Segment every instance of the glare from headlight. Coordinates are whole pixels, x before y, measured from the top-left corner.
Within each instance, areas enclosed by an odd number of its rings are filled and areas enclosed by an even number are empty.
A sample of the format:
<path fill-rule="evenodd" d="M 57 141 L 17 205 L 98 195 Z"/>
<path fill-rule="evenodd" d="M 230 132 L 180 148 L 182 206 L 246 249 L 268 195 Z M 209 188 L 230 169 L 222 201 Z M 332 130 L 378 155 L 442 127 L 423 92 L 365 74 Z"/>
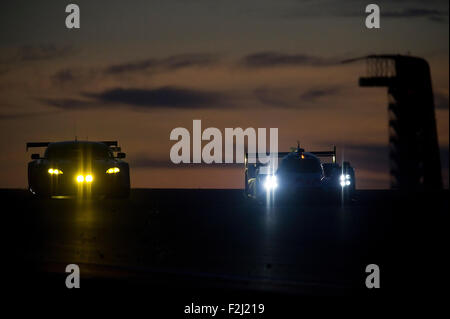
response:
<path fill-rule="evenodd" d="M 92 175 L 88 175 L 85 177 L 85 181 L 89 183 L 93 181 L 93 176 Z"/>
<path fill-rule="evenodd" d="M 342 174 L 340 177 L 340 183 L 341 187 L 349 186 L 351 183 L 351 176 L 348 174 Z"/>
<path fill-rule="evenodd" d="M 77 182 L 80 183 L 84 181 L 84 176 L 82 175 L 78 175 L 76 178 Z"/>
<path fill-rule="evenodd" d="M 272 190 L 276 188 L 277 188 L 278 184 L 277 181 L 277 177 L 274 175 L 270 175 L 266 177 L 264 184 L 265 189 L 268 190 Z"/>
<path fill-rule="evenodd" d="M 51 175 L 56 175 L 63 174 L 62 170 L 50 168 L 49 167 L 48 172 Z"/>
<path fill-rule="evenodd" d="M 115 174 L 121 171 L 120 170 L 118 167 L 112 167 L 114 168 L 110 168 L 105 172 L 108 174 Z"/>

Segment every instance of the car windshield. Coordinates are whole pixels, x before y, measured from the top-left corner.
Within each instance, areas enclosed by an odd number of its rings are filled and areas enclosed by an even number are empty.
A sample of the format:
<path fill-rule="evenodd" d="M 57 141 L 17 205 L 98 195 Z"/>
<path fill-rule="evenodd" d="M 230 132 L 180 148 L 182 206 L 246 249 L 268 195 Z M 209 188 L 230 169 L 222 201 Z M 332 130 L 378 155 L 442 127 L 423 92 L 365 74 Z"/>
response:
<path fill-rule="evenodd" d="M 111 157 L 108 147 L 106 145 L 94 143 L 63 143 L 59 144 L 53 144 L 49 146 L 45 153 L 45 157 L 51 159 L 77 159 L 82 158 L 99 159 L 103 159 Z"/>
<path fill-rule="evenodd" d="M 339 166 L 332 164 L 324 164 L 323 167 L 324 172 L 325 176 L 332 176 L 338 174 L 339 174 L 340 170 Z"/>
<path fill-rule="evenodd" d="M 317 159 L 313 158 L 300 159 L 296 158 L 289 158 L 282 161 L 280 165 L 279 172 L 302 173 L 317 173 L 321 172 L 321 168 L 320 163 Z"/>

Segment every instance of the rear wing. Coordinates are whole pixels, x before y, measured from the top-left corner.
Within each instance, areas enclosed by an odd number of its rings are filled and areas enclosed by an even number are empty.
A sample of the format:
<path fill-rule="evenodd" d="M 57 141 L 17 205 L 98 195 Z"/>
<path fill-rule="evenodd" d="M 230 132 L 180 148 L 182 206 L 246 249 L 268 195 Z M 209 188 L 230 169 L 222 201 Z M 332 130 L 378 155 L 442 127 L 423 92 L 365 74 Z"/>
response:
<path fill-rule="evenodd" d="M 121 152 L 121 147 L 118 146 L 118 141 L 99 141 L 99 143 L 102 143 L 108 146 L 112 152 Z M 52 142 L 27 142 L 26 145 L 26 152 L 30 148 L 44 147 L 48 147 L 48 145 Z"/>
<path fill-rule="evenodd" d="M 277 163 L 274 164 L 269 161 L 268 163 L 262 163 L 257 160 L 261 157 L 258 153 L 245 153 L 245 158 L 244 160 L 247 177 L 251 177 L 255 176 L 256 170 L 261 167 L 263 174 L 273 173 L 276 169 L 278 165 Z M 329 151 L 319 151 L 307 152 L 319 157 L 327 157 L 332 159 L 332 163 L 336 163 L 336 146 L 333 146 L 333 149 Z M 267 158 L 271 156 L 273 158 L 277 160 L 286 156 L 293 153 L 298 153 L 300 156 L 304 151 L 305 153 L 304 149 L 298 147 L 289 152 L 279 152 L 275 154 L 267 155 L 263 153 L 262 156 Z"/>
<path fill-rule="evenodd" d="M 29 148 L 46 147 L 51 143 L 49 142 L 27 142 L 26 145 L 26 150 L 27 152 Z"/>
<path fill-rule="evenodd" d="M 333 146 L 333 150 L 329 151 L 323 151 L 309 152 L 318 157 L 331 157 L 332 159 L 332 163 L 336 163 L 336 146 Z"/>
<path fill-rule="evenodd" d="M 333 146 L 333 149 L 329 151 L 317 151 L 307 152 L 319 157 L 327 157 L 331 158 L 333 163 L 336 163 L 336 146 Z M 258 153 L 245 153 L 245 159 L 244 161 L 246 168 L 249 163 L 254 164 L 258 167 L 265 164 L 260 163 L 257 161 L 258 155 Z M 279 159 L 284 157 L 294 152 L 298 152 L 300 154 L 304 152 L 304 149 L 298 148 L 297 148 L 290 152 L 279 152 L 276 154 L 272 155 Z M 265 156 L 263 155 L 267 156 L 269 155 L 263 154 L 261 155 Z"/>

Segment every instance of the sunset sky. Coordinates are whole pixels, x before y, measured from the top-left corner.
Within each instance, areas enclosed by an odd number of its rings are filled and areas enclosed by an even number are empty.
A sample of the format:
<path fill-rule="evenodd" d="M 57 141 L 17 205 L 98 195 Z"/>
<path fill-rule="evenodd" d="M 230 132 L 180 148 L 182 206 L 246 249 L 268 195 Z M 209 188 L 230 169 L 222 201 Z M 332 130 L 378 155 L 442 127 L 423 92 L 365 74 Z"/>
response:
<path fill-rule="evenodd" d="M 169 165 L 169 151 L 174 142 L 168 139 L 172 128 L 184 127 L 192 131 L 192 120 L 201 119 L 203 128 L 218 127 L 223 133 L 226 127 L 279 128 L 279 151 L 287 150 L 299 140 L 307 150 L 325 150 L 336 144 L 340 158 L 348 159 L 356 169 L 358 188 L 388 188 L 389 184 L 387 88 L 359 88 L 357 78 L 365 73 L 365 63 L 341 64 L 341 60 L 377 53 L 409 54 L 425 58 L 431 66 L 444 184 L 448 189 L 449 101 L 449 34 L 448 1 L 374 1 L 381 7 L 381 29 L 365 29 L 365 11 L 368 1 L 307 0 L 211 1 L 207 0 L 127 1 L 75 1 L 81 9 L 81 28 L 69 30 L 65 26 L 65 6 L 72 2 L 56 1 L 10 1 L 2 5 L 0 35 L 0 165 L 0 187 L 27 187 L 27 163 L 32 152 L 25 153 L 25 143 L 29 141 L 54 141 L 79 139 L 100 140 L 118 140 L 130 163 L 132 187 L 185 188 L 243 188 L 243 167 L 236 165 L 199 165 L 181 166 Z"/>

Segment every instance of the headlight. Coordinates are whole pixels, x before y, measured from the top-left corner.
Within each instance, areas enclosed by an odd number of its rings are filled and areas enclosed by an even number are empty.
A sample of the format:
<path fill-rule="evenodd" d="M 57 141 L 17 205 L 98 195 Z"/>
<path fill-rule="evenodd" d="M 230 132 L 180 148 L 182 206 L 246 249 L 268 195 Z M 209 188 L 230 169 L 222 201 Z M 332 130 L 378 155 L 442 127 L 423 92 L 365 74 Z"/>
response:
<path fill-rule="evenodd" d="M 340 177 L 340 183 L 341 187 L 349 186 L 351 183 L 351 176 L 348 174 L 342 174 Z"/>
<path fill-rule="evenodd" d="M 91 183 L 93 180 L 93 176 L 89 174 L 85 176 L 81 175 L 77 175 L 76 177 L 76 181 L 79 183 L 88 182 L 86 183 Z"/>
<path fill-rule="evenodd" d="M 48 172 L 51 175 L 58 175 L 63 174 L 62 170 L 58 169 L 50 168 L 49 167 Z"/>
<path fill-rule="evenodd" d="M 267 190 L 271 190 L 275 189 L 278 185 L 277 181 L 277 177 L 274 175 L 271 175 L 267 176 L 264 182 L 264 186 L 266 189 Z"/>
<path fill-rule="evenodd" d="M 106 171 L 107 174 L 115 174 L 121 171 L 120 170 L 118 167 L 112 167 L 114 168 L 110 168 L 107 170 Z"/>

